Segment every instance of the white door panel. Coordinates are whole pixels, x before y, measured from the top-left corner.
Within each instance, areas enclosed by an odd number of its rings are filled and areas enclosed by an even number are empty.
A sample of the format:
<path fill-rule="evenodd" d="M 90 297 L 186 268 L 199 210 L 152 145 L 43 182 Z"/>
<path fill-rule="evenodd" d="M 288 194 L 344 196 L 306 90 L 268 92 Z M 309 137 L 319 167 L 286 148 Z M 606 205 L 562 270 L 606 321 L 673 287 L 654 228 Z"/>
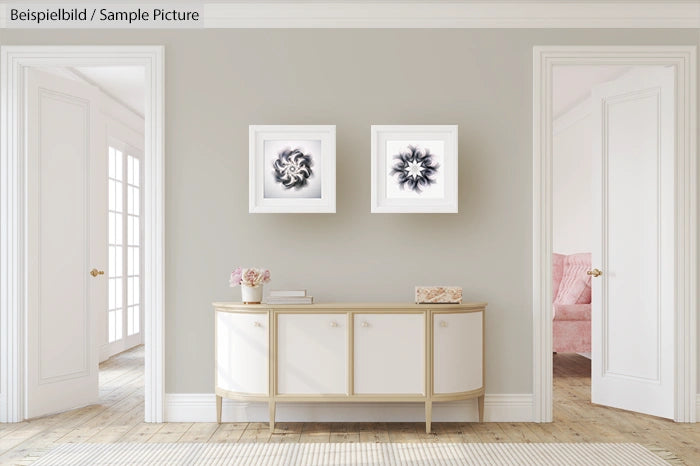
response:
<path fill-rule="evenodd" d="M 278 317 L 277 353 L 278 389 L 279 394 L 339 394 L 343 395 L 347 393 L 347 319 L 346 315 L 332 314 L 286 314 L 280 313 Z"/>
<path fill-rule="evenodd" d="M 592 402 L 673 419 L 674 335 L 674 229 L 674 69 L 669 67 L 638 67 L 616 80 L 594 88 L 593 200 L 594 218 L 593 266 L 602 269 L 603 274 L 592 281 Z"/>
<path fill-rule="evenodd" d="M 425 369 L 425 319 L 423 314 L 354 314 L 354 389 L 356 394 L 425 394 Z"/>
<path fill-rule="evenodd" d="M 95 403 L 98 399 L 96 341 L 95 336 L 96 306 L 106 301 L 106 283 L 103 276 L 91 277 L 89 272 L 92 267 L 104 270 L 106 263 L 104 206 L 99 205 L 104 198 L 105 179 L 101 184 L 96 174 L 104 165 L 95 159 L 95 92 L 93 88 L 30 69 L 28 73 L 27 128 L 28 170 L 28 258 L 27 383 L 26 416 L 30 418 Z"/>

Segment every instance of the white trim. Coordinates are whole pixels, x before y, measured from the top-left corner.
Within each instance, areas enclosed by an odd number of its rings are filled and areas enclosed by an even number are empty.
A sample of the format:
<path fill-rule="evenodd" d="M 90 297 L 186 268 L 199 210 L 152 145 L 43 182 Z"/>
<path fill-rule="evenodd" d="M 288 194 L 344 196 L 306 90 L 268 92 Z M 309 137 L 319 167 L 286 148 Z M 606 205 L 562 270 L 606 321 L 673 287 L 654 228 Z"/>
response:
<path fill-rule="evenodd" d="M 697 327 L 696 314 L 697 286 L 697 255 L 696 76 L 696 46 L 548 46 L 533 48 L 533 391 L 534 399 L 533 422 L 552 422 L 552 356 L 551 262 L 552 248 L 552 67 L 556 65 L 671 65 L 677 67 L 676 118 L 677 123 L 676 182 L 676 318 L 676 381 L 675 420 L 681 422 L 696 422 Z"/>
<path fill-rule="evenodd" d="M 24 327 L 26 309 L 25 270 L 26 252 L 24 166 L 22 103 L 24 68 L 32 66 L 79 66 L 130 65 L 145 66 L 146 72 L 145 178 L 145 284 L 144 306 L 147 318 L 145 325 L 146 354 L 145 359 L 145 422 L 163 422 L 164 383 L 164 270 L 163 266 L 164 196 L 164 133 L 164 48 L 160 46 L 2 46 L 0 50 L 0 89 L 2 102 L 0 128 L 0 220 L 5 228 L 0 231 L 0 345 L 0 379 L 0 422 L 19 422 L 25 418 L 24 394 Z"/>
<path fill-rule="evenodd" d="M 425 408 L 424 403 L 370 403 L 358 402 L 336 403 L 276 403 L 277 422 L 424 422 Z M 216 422 L 216 395 L 207 393 L 182 394 L 166 393 L 165 422 Z M 532 394 L 486 394 L 484 405 L 484 421 L 489 422 L 527 422 L 531 420 L 532 406 Z M 268 422 L 269 417 L 268 403 L 254 403 L 223 399 L 222 418 L 223 422 Z M 477 399 L 452 402 L 433 402 L 433 422 L 478 422 Z"/>
<path fill-rule="evenodd" d="M 203 15 L 204 27 L 211 28 L 695 28 L 700 27 L 700 7 L 697 2 L 679 1 L 576 1 L 572 0 L 544 1 L 459 1 L 439 3 L 424 2 L 372 2 L 368 1 L 348 2 L 258 2 L 212 3 L 204 4 Z"/>

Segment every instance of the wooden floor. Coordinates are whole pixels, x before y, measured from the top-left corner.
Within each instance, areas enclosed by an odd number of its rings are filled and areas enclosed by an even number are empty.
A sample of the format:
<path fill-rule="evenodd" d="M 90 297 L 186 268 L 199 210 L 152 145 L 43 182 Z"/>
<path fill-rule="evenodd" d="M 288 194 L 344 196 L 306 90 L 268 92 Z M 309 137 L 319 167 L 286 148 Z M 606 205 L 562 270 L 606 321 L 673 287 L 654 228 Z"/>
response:
<path fill-rule="evenodd" d="M 278 423 L 274 434 L 269 432 L 267 423 L 180 423 L 148 424 L 143 422 L 143 346 L 114 357 L 102 364 L 100 374 L 101 404 L 16 424 L 0 424 L 0 464 L 28 464 L 58 444 L 72 442 L 387 442 L 633 442 L 670 452 L 688 465 L 700 465 L 700 427 L 696 424 L 678 424 L 663 419 L 590 405 L 590 361 L 576 354 L 558 354 L 554 356 L 555 385 L 554 390 L 555 422 L 546 424 L 526 423 L 433 423 L 435 434 L 424 434 L 424 423 Z"/>

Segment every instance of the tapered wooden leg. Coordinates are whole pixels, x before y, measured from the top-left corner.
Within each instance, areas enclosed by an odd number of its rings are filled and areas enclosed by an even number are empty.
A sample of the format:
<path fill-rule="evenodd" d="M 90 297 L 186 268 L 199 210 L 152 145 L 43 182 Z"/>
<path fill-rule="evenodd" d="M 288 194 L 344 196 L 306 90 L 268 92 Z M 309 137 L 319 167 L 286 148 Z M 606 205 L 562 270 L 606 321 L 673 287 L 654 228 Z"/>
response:
<path fill-rule="evenodd" d="M 426 428 L 426 433 L 431 433 L 432 410 L 432 401 L 428 400 L 425 402 L 425 406 Z"/>
<path fill-rule="evenodd" d="M 483 422 L 484 416 L 484 403 L 485 395 L 482 395 L 478 397 L 478 406 L 479 422 Z"/>
<path fill-rule="evenodd" d="M 274 431 L 275 425 L 275 416 L 276 408 L 275 401 L 270 399 L 269 404 L 269 418 L 270 432 Z"/>
<path fill-rule="evenodd" d="M 216 397 L 216 403 L 217 419 L 217 423 L 221 424 L 222 408 L 222 397 L 218 395 Z"/>

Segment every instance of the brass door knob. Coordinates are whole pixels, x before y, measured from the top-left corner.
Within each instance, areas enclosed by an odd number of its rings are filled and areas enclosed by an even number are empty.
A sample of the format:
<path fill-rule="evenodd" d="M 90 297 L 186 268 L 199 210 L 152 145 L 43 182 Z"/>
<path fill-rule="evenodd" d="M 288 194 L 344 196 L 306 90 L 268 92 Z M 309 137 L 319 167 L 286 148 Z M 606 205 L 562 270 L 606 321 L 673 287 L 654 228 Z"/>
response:
<path fill-rule="evenodd" d="M 600 270 L 596 268 L 587 271 L 587 275 L 589 275 L 595 277 L 601 276 L 603 272 Z"/>
<path fill-rule="evenodd" d="M 90 271 L 90 275 L 94 276 L 92 277 L 96 277 L 99 275 L 104 275 L 105 272 L 101 270 L 99 270 L 95 268 L 94 268 Z"/>

